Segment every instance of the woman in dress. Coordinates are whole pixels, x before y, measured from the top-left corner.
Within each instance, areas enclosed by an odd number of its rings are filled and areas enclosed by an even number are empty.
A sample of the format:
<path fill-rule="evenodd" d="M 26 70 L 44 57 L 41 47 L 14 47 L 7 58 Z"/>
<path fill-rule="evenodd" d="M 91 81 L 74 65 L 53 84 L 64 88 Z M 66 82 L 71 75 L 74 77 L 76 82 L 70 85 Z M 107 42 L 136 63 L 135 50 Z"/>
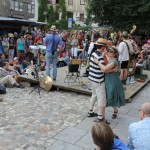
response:
<path fill-rule="evenodd" d="M 108 72 L 112 69 L 117 67 L 118 65 L 118 63 L 116 59 L 115 58 L 117 54 L 117 49 L 114 47 L 108 47 L 106 54 L 108 59 L 108 61 L 106 65 L 101 64 L 96 58 L 94 60 L 105 73 L 105 83 L 106 91 L 107 103 L 107 107 L 112 106 L 114 109 L 114 111 L 112 115 L 112 119 L 115 119 L 117 116 L 118 111 L 118 107 L 124 106 L 125 104 L 125 96 L 123 86 L 120 80 L 117 72 Z"/>

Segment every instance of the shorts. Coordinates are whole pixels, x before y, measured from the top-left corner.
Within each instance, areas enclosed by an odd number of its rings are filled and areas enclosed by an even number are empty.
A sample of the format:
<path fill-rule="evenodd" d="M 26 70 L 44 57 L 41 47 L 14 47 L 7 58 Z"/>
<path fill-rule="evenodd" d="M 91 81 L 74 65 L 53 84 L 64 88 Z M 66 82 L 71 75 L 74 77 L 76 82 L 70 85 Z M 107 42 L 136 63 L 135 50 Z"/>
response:
<path fill-rule="evenodd" d="M 128 65 L 129 61 L 122 61 L 121 64 L 121 69 L 127 69 L 128 67 Z"/>
<path fill-rule="evenodd" d="M 105 107 L 106 105 L 106 98 L 105 83 L 103 82 L 101 83 L 91 82 L 92 96 L 90 101 L 94 104 L 97 100 L 98 102 L 98 107 Z"/>

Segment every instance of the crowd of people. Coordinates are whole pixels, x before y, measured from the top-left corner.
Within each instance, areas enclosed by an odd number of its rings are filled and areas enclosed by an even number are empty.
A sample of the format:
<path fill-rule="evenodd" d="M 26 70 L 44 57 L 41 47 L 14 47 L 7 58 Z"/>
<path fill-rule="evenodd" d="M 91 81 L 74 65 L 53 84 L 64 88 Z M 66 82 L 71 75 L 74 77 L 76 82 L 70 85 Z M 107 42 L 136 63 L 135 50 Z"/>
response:
<path fill-rule="evenodd" d="M 109 32 L 96 30 L 84 31 L 78 31 L 74 30 L 70 31 L 58 31 L 54 25 L 47 31 L 35 31 L 23 35 L 22 33 L 10 33 L 1 37 L 0 44 L 0 84 L 10 87 L 24 88 L 18 81 L 18 75 L 24 74 L 28 68 L 32 68 L 36 64 L 40 63 L 40 64 L 46 72 L 46 76 L 50 76 L 55 82 L 57 78 L 57 69 L 60 63 L 59 58 L 63 62 L 62 66 L 66 65 L 70 65 L 70 59 L 81 59 L 86 68 L 83 77 L 88 77 L 91 83 L 92 94 L 87 115 L 89 117 L 96 117 L 95 121 L 96 123 L 92 129 L 92 135 L 94 143 L 97 145 L 97 150 L 122 149 L 122 150 L 135 149 L 139 150 L 142 146 L 148 149 L 147 145 L 150 144 L 149 142 L 143 143 L 136 143 L 143 139 L 136 135 L 139 134 L 135 131 L 141 130 L 141 134 L 146 133 L 146 138 L 150 136 L 147 133 L 150 129 L 147 125 L 150 116 L 150 103 L 145 103 L 141 108 L 141 122 L 136 124 L 130 125 L 129 130 L 129 142 L 128 147 L 114 135 L 111 129 L 107 124 L 110 124 L 105 117 L 105 108 L 110 106 L 113 107 L 112 119 L 116 119 L 118 112 L 118 108 L 125 105 L 125 97 L 123 85 L 126 85 L 128 77 L 130 76 L 130 83 L 136 82 L 133 78 L 135 73 L 136 67 L 140 65 L 144 68 L 144 62 L 149 59 L 148 55 L 150 52 L 150 39 L 138 40 L 138 41 L 126 31 L 116 33 L 116 32 L 109 34 Z M 39 45 L 45 46 L 44 53 L 38 50 L 34 50 L 33 47 Z M 95 113 L 93 109 L 96 101 L 98 101 L 98 113 Z M 144 123 L 146 131 L 141 129 Z M 53 73 L 51 73 L 51 68 L 53 68 Z M 133 69 L 130 69 L 131 65 Z M 119 70 L 120 74 L 117 74 Z"/>

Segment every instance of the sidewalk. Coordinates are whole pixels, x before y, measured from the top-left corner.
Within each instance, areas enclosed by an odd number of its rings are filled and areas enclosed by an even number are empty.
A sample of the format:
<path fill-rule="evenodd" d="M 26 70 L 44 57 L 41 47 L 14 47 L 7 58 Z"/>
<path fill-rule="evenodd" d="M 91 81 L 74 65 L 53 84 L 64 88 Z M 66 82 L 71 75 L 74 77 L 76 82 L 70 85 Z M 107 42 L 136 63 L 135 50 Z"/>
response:
<path fill-rule="evenodd" d="M 92 141 L 91 132 L 91 128 L 93 124 L 93 119 L 95 118 L 85 118 L 85 119 L 75 126 L 71 127 L 71 126 L 66 128 L 55 136 L 54 139 L 56 140 L 51 146 L 47 147 L 46 146 L 46 150 L 93 150 L 95 146 L 94 145 Z M 150 84 L 149 84 L 144 88 L 133 98 L 131 103 L 127 103 L 126 106 L 123 107 L 119 109 L 119 114 L 117 118 L 118 119 L 112 120 L 111 118 L 112 112 L 112 108 L 107 108 L 106 111 L 106 117 L 110 122 L 111 123 L 110 125 L 116 135 L 118 135 L 120 139 L 127 143 L 128 131 L 128 127 L 130 123 L 135 122 L 139 120 L 139 111 L 138 111 L 141 105 L 145 102 L 150 102 Z"/>

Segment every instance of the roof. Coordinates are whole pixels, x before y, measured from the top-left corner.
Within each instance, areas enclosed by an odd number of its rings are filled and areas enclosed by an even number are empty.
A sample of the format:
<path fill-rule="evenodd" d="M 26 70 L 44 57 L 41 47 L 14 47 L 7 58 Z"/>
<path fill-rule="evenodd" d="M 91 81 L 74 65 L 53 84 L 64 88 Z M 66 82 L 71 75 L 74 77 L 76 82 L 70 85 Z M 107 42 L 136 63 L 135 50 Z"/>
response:
<path fill-rule="evenodd" d="M 16 18 L 2 17 L 0 17 L 0 21 L 1 23 L 8 22 L 9 24 L 9 22 L 13 23 L 26 25 L 29 26 L 29 25 L 34 26 L 44 25 L 47 23 L 41 22 L 37 22 L 29 20 L 20 19 Z"/>

